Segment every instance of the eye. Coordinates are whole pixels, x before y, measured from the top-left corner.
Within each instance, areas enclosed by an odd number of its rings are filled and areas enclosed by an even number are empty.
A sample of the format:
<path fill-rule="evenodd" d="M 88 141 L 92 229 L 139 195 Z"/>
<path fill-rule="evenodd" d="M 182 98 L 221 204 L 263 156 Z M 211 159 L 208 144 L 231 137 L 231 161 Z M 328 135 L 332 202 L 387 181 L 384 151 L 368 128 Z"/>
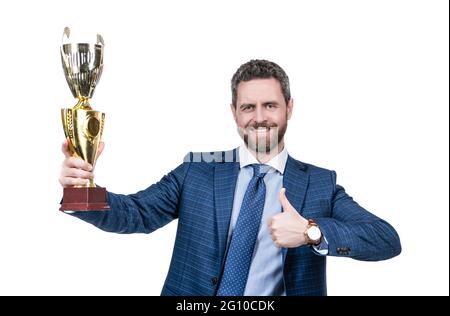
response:
<path fill-rule="evenodd" d="M 268 109 L 273 109 L 277 106 L 273 103 L 267 103 L 266 106 Z"/>
<path fill-rule="evenodd" d="M 253 105 L 245 105 L 242 107 L 242 111 L 251 111 L 249 110 L 253 109 Z"/>

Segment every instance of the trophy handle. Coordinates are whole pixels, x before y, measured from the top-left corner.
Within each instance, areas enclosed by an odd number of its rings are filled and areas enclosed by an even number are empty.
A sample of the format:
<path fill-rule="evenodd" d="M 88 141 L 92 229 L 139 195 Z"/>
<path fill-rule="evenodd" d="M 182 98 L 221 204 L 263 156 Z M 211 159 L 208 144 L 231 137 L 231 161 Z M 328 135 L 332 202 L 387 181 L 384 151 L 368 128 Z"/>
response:
<path fill-rule="evenodd" d="M 65 27 L 63 32 L 62 39 L 62 43 L 60 47 L 61 56 L 65 64 L 66 63 L 68 62 L 68 58 L 64 52 L 63 47 L 69 41 L 70 33 L 70 29 L 69 27 Z"/>
<path fill-rule="evenodd" d="M 65 27 L 63 32 L 62 39 L 62 44 L 68 43 L 66 42 L 69 40 L 70 34 L 70 29 L 69 27 Z"/>
<path fill-rule="evenodd" d="M 68 43 L 70 36 L 70 32 L 71 32 L 69 27 L 65 27 L 63 32 L 62 39 L 62 44 L 61 46 Z M 96 44 L 100 46 L 105 46 L 103 37 L 99 34 L 97 34 L 97 40 Z M 61 49 L 62 51 L 62 48 Z"/>
<path fill-rule="evenodd" d="M 105 46 L 103 38 L 100 34 L 97 34 L 97 45 L 101 46 Z"/>

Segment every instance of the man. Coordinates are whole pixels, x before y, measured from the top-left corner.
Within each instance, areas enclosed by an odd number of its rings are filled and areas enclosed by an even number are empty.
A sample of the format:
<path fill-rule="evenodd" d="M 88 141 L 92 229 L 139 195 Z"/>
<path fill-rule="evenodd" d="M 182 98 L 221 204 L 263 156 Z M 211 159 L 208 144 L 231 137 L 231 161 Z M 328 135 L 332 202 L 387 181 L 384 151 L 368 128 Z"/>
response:
<path fill-rule="evenodd" d="M 106 212 L 76 212 L 71 214 L 106 231 L 120 233 L 150 233 L 177 218 L 178 230 L 169 271 L 161 295 L 326 295 L 326 256 L 350 257 L 358 260 L 373 261 L 388 259 L 401 253 L 400 240 L 395 230 L 386 222 L 362 208 L 335 182 L 337 173 L 298 161 L 288 155 L 284 143 L 284 136 L 293 108 L 288 78 L 284 70 L 275 63 L 264 60 L 252 60 L 239 68 L 232 78 L 232 114 L 244 143 L 237 149 L 224 152 L 188 154 L 182 164 L 147 189 L 128 196 L 108 193 L 107 197 L 111 210 Z M 62 167 L 60 182 L 63 187 L 85 184 L 92 175 L 92 167 L 80 159 L 71 157 L 65 142 L 62 149 L 66 157 Z"/>

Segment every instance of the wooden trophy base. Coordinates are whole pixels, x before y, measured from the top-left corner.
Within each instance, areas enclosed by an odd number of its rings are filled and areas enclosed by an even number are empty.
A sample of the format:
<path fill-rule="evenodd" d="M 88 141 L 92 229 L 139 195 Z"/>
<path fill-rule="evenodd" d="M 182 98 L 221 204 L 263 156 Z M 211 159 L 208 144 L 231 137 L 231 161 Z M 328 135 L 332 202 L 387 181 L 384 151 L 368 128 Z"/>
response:
<path fill-rule="evenodd" d="M 63 199 L 60 209 L 60 211 L 105 211 L 110 210 L 106 197 L 106 189 L 98 187 L 86 187 L 82 188 L 64 188 Z"/>

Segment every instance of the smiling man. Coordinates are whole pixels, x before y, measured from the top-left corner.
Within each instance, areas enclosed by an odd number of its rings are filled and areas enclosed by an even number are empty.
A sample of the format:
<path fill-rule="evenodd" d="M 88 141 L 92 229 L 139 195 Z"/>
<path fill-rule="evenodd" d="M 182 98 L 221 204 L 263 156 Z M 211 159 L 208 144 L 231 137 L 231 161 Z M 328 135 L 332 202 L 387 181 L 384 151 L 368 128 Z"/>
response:
<path fill-rule="evenodd" d="M 336 182 L 336 173 L 293 159 L 287 152 L 284 142 L 284 137 L 293 109 L 288 77 L 282 68 L 272 62 L 264 60 L 251 60 L 240 67 L 231 79 L 232 99 L 231 110 L 244 144 L 234 150 L 221 152 L 189 153 L 182 164 L 145 190 L 129 195 L 121 195 L 108 192 L 107 197 L 111 210 L 106 212 L 74 212 L 70 214 L 109 232 L 124 233 L 150 233 L 178 218 L 178 230 L 169 271 L 161 295 L 210 295 L 230 296 L 253 295 L 326 295 L 326 256 L 348 257 L 359 260 L 374 261 L 392 258 L 401 252 L 400 240 L 393 227 L 360 206 Z M 92 176 L 92 167 L 79 158 L 71 157 L 65 141 L 62 149 L 65 156 L 59 181 L 63 187 L 86 184 Z"/>

